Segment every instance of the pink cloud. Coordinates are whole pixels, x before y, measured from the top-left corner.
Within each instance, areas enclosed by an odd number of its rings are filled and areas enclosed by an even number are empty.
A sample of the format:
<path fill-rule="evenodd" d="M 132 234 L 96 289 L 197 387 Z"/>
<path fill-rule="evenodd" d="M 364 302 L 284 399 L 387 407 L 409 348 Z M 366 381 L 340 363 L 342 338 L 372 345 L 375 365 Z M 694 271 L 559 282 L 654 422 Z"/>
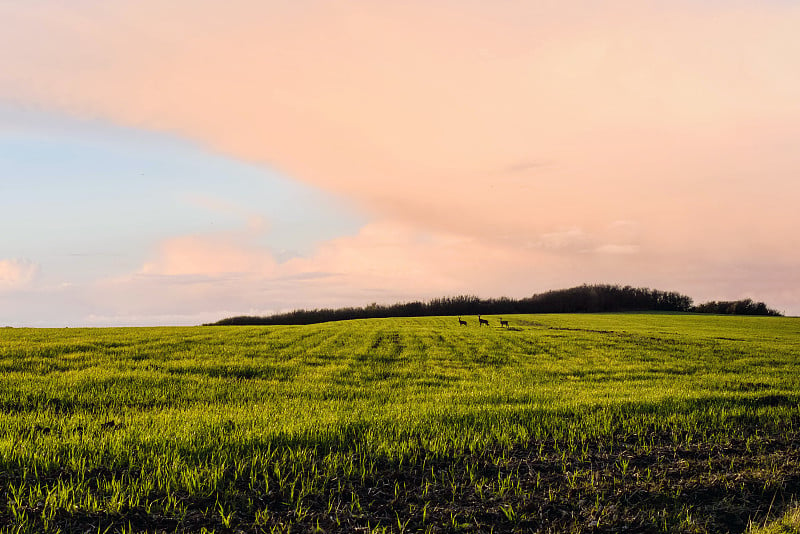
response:
<path fill-rule="evenodd" d="M 226 9 L 223 24 L 215 7 L 142 2 L 108 7 L 98 21 L 94 12 L 5 8 L 21 28 L 7 36 L 8 73 L 0 79 L 0 90 L 9 96 L 101 115 L 127 124 L 178 131 L 236 156 L 273 163 L 299 179 L 351 196 L 383 216 L 411 219 L 445 230 L 480 235 L 539 233 L 575 220 L 593 226 L 669 209 L 669 203 L 682 203 L 719 217 L 742 198 L 720 196 L 708 173 L 727 174 L 748 165 L 751 154 L 734 150 L 743 141 L 758 152 L 770 149 L 775 128 L 798 129 L 800 78 L 794 66 L 800 57 L 795 33 L 800 11 L 790 6 L 688 9 L 684 6 L 646 10 L 628 1 L 592 8 L 566 4 L 561 8 L 518 5 L 454 8 L 446 4 L 396 6 L 389 3 L 280 7 L 274 4 L 238 2 Z M 796 181 L 785 177 L 798 167 L 784 149 L 780 171 L 765 178 L 776 192 L 795 193 Z M 495 176 L 496 170 L 532 160 L 549 160 L 552 165 L 527 169 L 513 179 Z M 32 44 L 24 30 L 35 24 L 50 37 Z"/>
<path fill-rule="evenodd" d="M 8 291 L 22 289 L 29 287 L 39 275 L 40 269 L 39 265 L 24 259 L 10 258 L 12 259 L 0 259 L 0 291 Z"/>
<path fill-rule="evenodd" d="M 157 256 L 142 266 L 141 273 L 147 275 L 179 276 L 186 275 L 206 275 L 210 276 L 226 274 L 246 273 L 267 276 L 275 272 L 276 262 L 268 252 L 250 249 L 228 236 L 185 236 L 166 240 L 159 244 Z"/>
<path fill-rule="evenodd" d="M 466 235 L 437 231 L 399 221 L 384 220 L 367 224 L 357 234 L 337 238 L 321 243 L 312 254 L 280 263 L 254 240 L 222 240 L 217 236 L 190 236 L 165 240 L 157 247 L 156 252 L 136 274 L 112 281 L 125 286 L 133 280 L 177 280 L 205 285 L 217 280 L 228 284 L 237 279 L 244 288 L 261 285 L 281 295 L 279 300 L 305 302 L 312 307 L 316 299 L 330 302 L 335 297 L 338 305 L 352 305 L 374 300 L 433 297 L 449 294 L 477 293 L 486 296 L 505 294 L 520 296 L 547 289 L 553 283 L 564 285 L 593 281 L 593 274 L 620 268 L 613 261 L 609 264 L 608 255 L 643 255 L 634 244 L 604 241 L 609 235 L 590 235 L 576 229 L 542 235 L 532 246 L 520 246 L 512 240 L 484 240 Z"/>

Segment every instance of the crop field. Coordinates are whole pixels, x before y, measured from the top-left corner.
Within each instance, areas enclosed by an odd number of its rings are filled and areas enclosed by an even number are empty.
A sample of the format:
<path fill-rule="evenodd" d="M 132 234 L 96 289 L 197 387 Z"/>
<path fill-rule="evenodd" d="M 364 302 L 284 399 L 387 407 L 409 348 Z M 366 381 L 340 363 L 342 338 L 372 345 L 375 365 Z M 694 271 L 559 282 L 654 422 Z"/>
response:
<path fill-rule="evenodd" d="M 466 328 L 454 317 L 357 320 L 304 326 L 85 329 L 0 329 L 0 532 L 745 532 L 791 509 L 800 495 L 800 319 L 653 314 L 589 315 L 505 315 L 509 328 L 500 328 L 498 317 L 489 317 L 488 329 L 469 316 Z"/>

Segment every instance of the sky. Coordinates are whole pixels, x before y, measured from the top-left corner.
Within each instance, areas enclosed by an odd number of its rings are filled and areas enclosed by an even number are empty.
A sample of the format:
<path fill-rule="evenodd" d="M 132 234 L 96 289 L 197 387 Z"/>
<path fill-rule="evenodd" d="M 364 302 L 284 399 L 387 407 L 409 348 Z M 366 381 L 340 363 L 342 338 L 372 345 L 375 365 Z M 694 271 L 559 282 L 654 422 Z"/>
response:
<path fill-rule="evenodd" d="M 611 283 L 682 292 L 699 302 L 753 298 L 789 315 L 800 315 L 800 33 L 800 3 L 783 0 L 608 1 L 434 0 L 421 1 L 213 0 L 0 1 L 0 326 L 102 326 L 193 325 L 235 315 L 262 315 L 294 309 L 389 303 L 463 294 L 514 298 L 582 284 Z"/>

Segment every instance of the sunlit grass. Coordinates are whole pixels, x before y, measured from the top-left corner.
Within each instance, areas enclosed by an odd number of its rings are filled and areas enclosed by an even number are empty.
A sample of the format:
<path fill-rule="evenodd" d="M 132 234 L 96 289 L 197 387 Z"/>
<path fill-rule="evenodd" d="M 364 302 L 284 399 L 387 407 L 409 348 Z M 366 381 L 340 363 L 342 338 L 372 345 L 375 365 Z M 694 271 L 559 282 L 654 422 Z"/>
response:
<path fill-rule="evenodd" d="M 306 529 L 317 523 L 326 530 L 382 527 L 389 531 L 473 529 L 501 520 L 506 527 L 532 530 L 547 509 L 567 500 L 597 499 L 583 506 L 584 524 L 615 520 L 605 503 L 607 490 L 635 482 L 652 492 L 672 474 L 661 462 L 668 444 L 675 452 L 699 450 L 708 455 L 709 477 L 696 476 L 698 485 L 722 474 L 718 451 L 735 445 L 765 460 L 755 466 L 735 457 L 730 464 L 763 485 L 765 495 L 796 473 L 798 461 L 769 455 L 775 436 L 796 435 L 800 417 L 800 319 L 633 314 L 508 316 L 509 330 L 490 317 L 492 328 L 459 327 L 456 318 L 378 319 L 301 326 L 35 330 L 3 329 L 0 335 L 0 523 L 7 532 L 66 531 L 94 526 L 113 530 L 194 531 L 200 524 L 213 530 Z M 664 531 L 701 531 L 705 528 L 678 495 L 669 496 L 670 507 L 648 511 Z"/>
<path fill-rule="evenodd" d="M 795 504 L 782 516 L 774 521 L 760 525 L 754 525 L 748 530 L 749 534 L 800 534 L 800 505 Z"/>

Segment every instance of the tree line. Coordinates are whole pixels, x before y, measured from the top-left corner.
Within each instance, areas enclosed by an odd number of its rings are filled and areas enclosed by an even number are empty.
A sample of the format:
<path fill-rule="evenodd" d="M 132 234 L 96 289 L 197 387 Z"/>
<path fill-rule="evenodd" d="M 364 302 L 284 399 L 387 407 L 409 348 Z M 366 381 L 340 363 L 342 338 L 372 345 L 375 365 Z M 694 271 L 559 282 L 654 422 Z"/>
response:
<path fill-rule="evenodd" d="M 723 314 L 746 315 L 781 316 L 782 314 L 776 310 L 768 307 L 764 302 L 755 302 L 749 298 L 747 299 L 732 301 L 711 301 L 695 306 L 692 310 L 699 313 Z"/>
<path fill-rule="evenodd" d="M 584 285 L 567 289 L 554 290 L 520 299 L 513 299 L 505 297 L 484 299 L 470 295 L 436 298 L 426 301 L 416 301 L 386 305 L 374 303 L 364 307 L 327 308 L 307 310 L 303 309 L 266 316 L 240 316 L 228 318 L 207 325 L 301 325 L 340 320 L 397 317 L 516 314 L 539 313 L 583 313 L 650 311 L 716 313 L 728 313 L 754 315 L 781 315 L 777 311 L 770 309 L 763 302 L 756 303 L 749 299 L 730 302 L 709 302 L 695 307 L 691 298 L 678 293 L 616 285 Z"/>

